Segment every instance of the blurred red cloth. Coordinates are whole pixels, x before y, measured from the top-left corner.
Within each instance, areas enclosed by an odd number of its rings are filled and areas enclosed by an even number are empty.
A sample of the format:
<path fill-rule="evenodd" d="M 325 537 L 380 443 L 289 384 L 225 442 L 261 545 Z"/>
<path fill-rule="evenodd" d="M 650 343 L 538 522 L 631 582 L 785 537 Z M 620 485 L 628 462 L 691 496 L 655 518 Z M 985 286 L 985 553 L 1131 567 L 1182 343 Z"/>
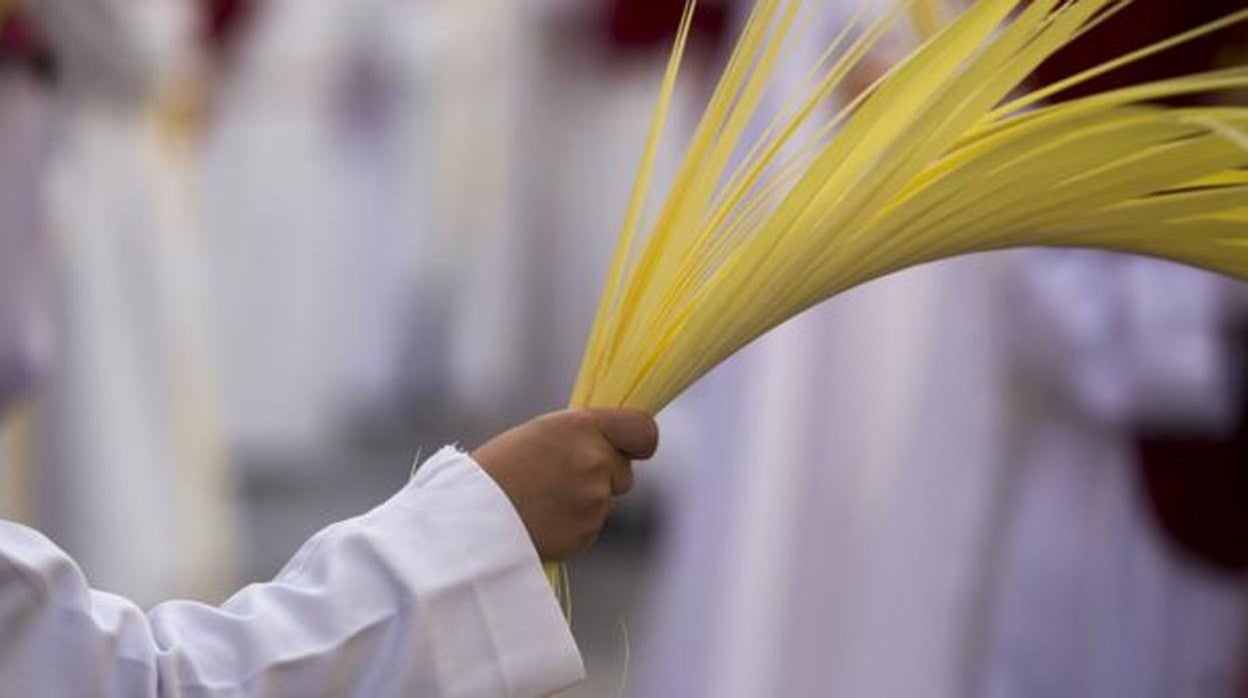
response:
<path fill-rule="evenodd" d="M 669 48 L 685 6 L 685 0 L 608 0 L 604 8 L 602 26 L 606 40 L 617 51 L 633 51 Z M 694 16 L 692 31 L 695 40 L 705 41 L 707 45 L 718 46 L 725 36 L 732 7 L 736 0 L 722 0 L 718 2 L 701 2 Z"/>
<path fill-rule="evenodd" d="M 1035 76 L 1039 83 L 1048 84 L 1245 8 L 1245 0 L 1135 0 L 1129 6 L 1058 53 L 1040 67 Z M 1226 45 L 1248 41 L 1248 25 L 1241 24 L 1172 49 L 1117 70 L 1062 93 L 1055 100 L 1070 99 L 1141 82 L 1207 70 L 1213 67 Z M 1199 98 L 1187 98 L 1187 104 Z"/>
<path fill-rule="evenodd" d="M 1162 528 L 1182 549 L 1206 562 L 1228 571 L 1239 572 L 1248 569 L 1248 433 L 1242 428 L 1235 438 L 1226 440 L 1204 437 L 1176 437 L 1142 434 L 1138 444 L 1144 482 L 1149 493 L 1152 508 Z"/>
<path fill-rule="evenodd" d="M 216 60 L 227 59 L 254 16 L 257 4 L 256 0 L 202 0 L 202 40 Z"/>
<path fill-rule="evenodd" d="M 53 73 L 53 63 L 50 50 L 40 31 L 27 12 L 22 7 L 12 6 L 8 10 L 0 12 L 0 65 L 20 65 L 28 67 L 38 76 L 50 78 Z"/>

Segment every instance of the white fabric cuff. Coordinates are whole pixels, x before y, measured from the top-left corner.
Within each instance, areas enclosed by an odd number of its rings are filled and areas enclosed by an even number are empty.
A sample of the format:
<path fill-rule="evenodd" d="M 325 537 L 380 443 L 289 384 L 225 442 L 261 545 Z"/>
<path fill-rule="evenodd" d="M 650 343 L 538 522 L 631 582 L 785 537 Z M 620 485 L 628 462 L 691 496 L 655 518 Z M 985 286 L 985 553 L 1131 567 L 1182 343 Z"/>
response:
<path fill-rule="evenodd" d="M 394 561 L 421 560 L 402 572 L 416 585 L 416 599 L 430 599 L 419 611 L 424 628 L 439 649 L 436 668 L 449 695 L 477 696 L 501 680 L 511 696 L 545 696 L 581 681 L 586 674 L 580 654 L 524 525 L 507 496 L 470 456 L 448 445 L 424 462 L 407 486 L 388 501 L 358 519 L 380 548 L 395 547 Z M 481 662 L 481 648 L 493 648 L 497 662 Z M 402 548 L 416 540 L 426 547 L 415 556 Z M 433 509 L 440 513 L 434 518 L 427 514 Z"/>

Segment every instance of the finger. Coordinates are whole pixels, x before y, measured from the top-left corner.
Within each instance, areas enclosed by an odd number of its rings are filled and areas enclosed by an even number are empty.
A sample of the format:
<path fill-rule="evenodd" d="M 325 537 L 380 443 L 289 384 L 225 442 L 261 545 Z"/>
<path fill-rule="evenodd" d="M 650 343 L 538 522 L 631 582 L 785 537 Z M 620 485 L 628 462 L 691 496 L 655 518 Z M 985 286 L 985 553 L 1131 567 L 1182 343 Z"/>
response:
<path fill-rule="evenodd" d="M 596 426 L 613 447 L 631 458 L 646 459 L 652 456 L 657 448 L 659 435 L 657 424 L 651 416 L 641 411 L 625 409 L 594 408 L 585 411 L 593 417 Z"/>
<path fill-rule="evenodd" d="M 621 496 L 628 493 L 634 487 L 634 476 L 631 462 L 627 458 L 619 457 L 613 462 L 610 469 L 611 487 L 612 496 Z"/>

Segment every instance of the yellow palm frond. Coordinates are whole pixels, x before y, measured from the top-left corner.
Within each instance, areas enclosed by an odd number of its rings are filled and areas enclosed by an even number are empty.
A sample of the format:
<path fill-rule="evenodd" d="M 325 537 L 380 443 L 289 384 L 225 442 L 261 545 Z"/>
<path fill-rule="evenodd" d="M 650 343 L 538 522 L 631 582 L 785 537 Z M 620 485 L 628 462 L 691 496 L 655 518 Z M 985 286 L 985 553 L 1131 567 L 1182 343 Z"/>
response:
<path fill-rule="evenodd" d="M 1141 85 L 1038 108 L 1044 99 L 1115 68 L 1248 18 L 1247 10 L 1047 88 L 1019 95 L 1025 80 L 1045 59 L 1127 4 L 1121 0 L 981 0 L 948 21 L 863 95 L 830 118 L 817 109 L 886 34 L 924 3 L 897 1 L 877 19 L 847 28 L 811 72 L 810 86 L 754 139 L 746 138 L 801 21 L 801 0 L 758 0 L 688 145 L 683 161 L 650 227 L 641 230 L 653 166 L 689 28 L 693 2 L 686 8 L 622 231 L 573 394 L 573 405 L 623 406 L 656 412 L 699 377 L 769 329 L 839 292 L 902 268 L 973 252 L 1036 245 L 1089 247 L 1155 255 L 1248 278 L 1248 109 L 1225 107 L 1169 109 L 1152 105 L 1154 99 L 1248 87 L 1248 68 L 1240 67 Z"/>

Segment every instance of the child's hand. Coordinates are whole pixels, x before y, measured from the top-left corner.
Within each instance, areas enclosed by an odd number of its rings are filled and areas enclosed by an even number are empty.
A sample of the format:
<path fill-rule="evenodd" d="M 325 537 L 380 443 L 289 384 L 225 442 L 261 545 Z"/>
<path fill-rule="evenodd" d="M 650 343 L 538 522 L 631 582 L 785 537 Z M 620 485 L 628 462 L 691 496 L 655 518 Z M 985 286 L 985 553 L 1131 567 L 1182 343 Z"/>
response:
<path fill-rule="evenodd" d="M 548 414 L 505 432 L 476 449 L 471 455 L 511 499 L 543 560 L 560 560 L 593 545 L 612 507 L 612 498 L 630 491 L 633 483 L 631 459 L 648 459 L 655 451 L 658 439 L 658 426 L 648 414 L 632 410 L 591 409 L 565 411 Z"/>

